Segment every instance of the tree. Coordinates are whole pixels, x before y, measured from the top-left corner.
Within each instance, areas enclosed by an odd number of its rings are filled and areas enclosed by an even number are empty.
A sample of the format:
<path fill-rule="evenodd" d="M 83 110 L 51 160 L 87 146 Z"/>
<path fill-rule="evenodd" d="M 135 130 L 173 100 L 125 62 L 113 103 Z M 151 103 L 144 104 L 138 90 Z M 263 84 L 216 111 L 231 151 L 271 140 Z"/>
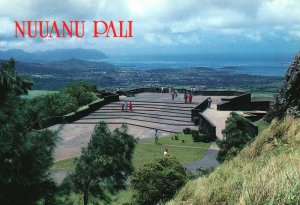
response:
<path fill-rule="evenodd" d="M 25 102 L 19 95 L 26 93 L 32 83 L 26 77 L 19 75 L 15 68 L 15 60 L 10 60 L 3 63 L 0 73 L 0 87 L 1 93 L 0 114 L 0 202 L 3 204 L 34 204 L 41 200 L 47 203 L 52 202 L 56 189 L 55 184 L 51 178 L 49 172 L 50 167 L 53 161 L 53 152 L 58 137 L 57 133 L 48 130 L 34 131 L 30 128 L 27 118 L 27 112 L 24 106 Z"/>
<path fill-rule="evenodd" d="M 252 140 L 255 136 L 250 130 L 249 126 L 251 122 L 249 120 L 242 116 L 234 112 L 230 112 L 230 117 L 226 120 L 226 124 L 225 128 L 222 132 L 224 139 L 222 140 L 217 140 L 217 144 L 222 149 L 219 151 L 217 159 L 221 162 L 225 160 L 226 158 L 235 156 L 248 142 Z"/>
<path fill-rule="evenodd" d="M 135 193 L 134 196 L 135 201 L 139 204 L 145 205 L 149 205 L 156 204 L 160 202 L 164 202 L 172 198 L 180 187 L 182 187 L 188 179 L 188 174 L 185 169 L 175 158 L 170 158 L 166 157 L 164 158 L 158 158 L 151 162 L 146 164 L 134 174 L 131 183 Z"/>
<path fill-rule="evenodd" d="M 79 83 L 68 84 L 62 91 L 70 95 L 76 99 L 78 103 L 79 106 L 82 106 L 92 102 L 92 101 L 97 99 L 96 94 L 94 94 L 98 92 L 97 87 L 95 84 L 93 84 L 85 82 L 77 82 Z"/>
<path fill-rule="evenodd" d="M 6 101 L 8 96 L 8 95 L 17 96 L 21 95 L 22 94 L 27 94 L 28 90 L 32 87 L 32 82 L 25 76 L 21 75 L 16 71 L 15 64 L 16 64 L 14 59 L 10 59 L 10 60 L 2 62 L 1 64 L 0 77 L 0 104 Z"/>
<path fill-rule="evenodd" d="M 107 126 L 104 122 L 100 122 L 95 128 L 87 147 L 82 149 L 82 153 L 80 157 L 77 161 L 75 171 L 65 179 L 63 186 L 67 187 L 71 190 L 72 189 L 77 193 L 82 193 L 83 195 L 84 204 L 88 205 L 89 196 L 94 196 L 106 201 L 109 201 L 108 193 L 113 193 L 125 187 L 125 182 L 127 178 L 133 171 L 132 158 L 136 140 L 131 135 L 127 134 L 127 127 L 123 124 L 120 129 L 117 129 L 112 132 L 110 132 Z"/>
<path fill-rule="evenodd" d="M 59 92 L 57 93 L 47 94 L 47 95 L 36 97 L 30 100 L 26 103 L 28 116 L 34 127 L 38 127 L 38 125 L 42 128 L 46 126 L 51 120 L 55 120 L 55 117 L 64 115 L 73 112 L 77 110 L 78 106 L 76 99 L 69 94 L 63 92 Z"/>

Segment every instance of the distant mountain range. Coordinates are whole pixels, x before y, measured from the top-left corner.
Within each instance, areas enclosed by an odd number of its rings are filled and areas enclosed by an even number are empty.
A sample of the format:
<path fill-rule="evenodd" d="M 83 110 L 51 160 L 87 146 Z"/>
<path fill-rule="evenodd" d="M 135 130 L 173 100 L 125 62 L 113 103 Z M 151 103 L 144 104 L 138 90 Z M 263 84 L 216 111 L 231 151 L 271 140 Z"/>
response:
<path fill-rule="evenodd" d="M 70 71 L 70 72 L 74 71 L 95 70 L 97 70 L 103 72 L 114 72 L 119 70 L 119 68 L 118 67 L 108 63 L 104 62 L 89 61 L 76 59 L 67 59 L 69 60 L 55 61 L 39 63 L 33 63 L 18 61 L 16 62 L 16 66 L 17 70 L 21 72 L 30 74 L 35 73 L 48 73 L 46 74 L 55 73 L 64 73 L 64 71 Z"/>
<path fill-rule="evenodd" d="M 0 51 L 0 59 L 4 60 L 8 59 L 12 57 L 16 59 L 18 61 L 36 63 L 55 61 L 60 61 L 72 59 L 89 60 L 97 60 L 107 58 L 107 57 L 103 52 L 93 49 L 82 49 L 78 48 L 80 49 L 56 49 L 56 50 L 32 52 L 33 53 L 26 52 L 20 49 L 13 49 L 5 51 Z"/>

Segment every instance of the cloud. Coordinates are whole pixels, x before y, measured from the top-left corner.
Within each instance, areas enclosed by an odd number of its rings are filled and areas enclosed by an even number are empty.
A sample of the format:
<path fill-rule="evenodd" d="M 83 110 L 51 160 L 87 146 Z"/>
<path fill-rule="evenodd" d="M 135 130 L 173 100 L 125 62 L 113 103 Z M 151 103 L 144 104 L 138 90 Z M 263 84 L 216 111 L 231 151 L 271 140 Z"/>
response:
<path fill-rule="evenodd" d="M 207 49 L 217 38 L 219 43 L 222 39 L 225 46 L 228 40 L 248 44 L 263 42 L 281 41 L 285 43 L 285 39 L 299 40 L 300 14 L 300 7 L 299 0 L 190 0 L 186 1 L 180 0 L 125 0 L 121 1 L 101 0 L 63 0 L 52 0 L 47 2 L 38 0 L 0 0 L 0 49 L 20 46 L 26 50 L 42 50 L 61 47 L 89 47 L 111 52 L 129 52 L 138 49 L 157 48 L 157 52 L 163 47 L 172 51 L 174 47 L 195 48 L 200 44 Z M 88 21 L 97 20 L 117 20 L 134 20 L 133 28 L 134 34 L 134 39 L 100 39 L 86 38 L 78 41 L 73 39 L 36 40 L 28 39 L 22 40 L 13 38 L 14 28 L 13 21 L 18 20 L 84 20 Z M 92 32 L 92 26 L 86 26 L 86 32 Z"/>
<path fill-rule="evenodd" d="M 13 23 L 9 18 L 1 17 L 0 18 L 0 35 L 3 36 L 12 36 L 14 32 L 14 28 Z"/>

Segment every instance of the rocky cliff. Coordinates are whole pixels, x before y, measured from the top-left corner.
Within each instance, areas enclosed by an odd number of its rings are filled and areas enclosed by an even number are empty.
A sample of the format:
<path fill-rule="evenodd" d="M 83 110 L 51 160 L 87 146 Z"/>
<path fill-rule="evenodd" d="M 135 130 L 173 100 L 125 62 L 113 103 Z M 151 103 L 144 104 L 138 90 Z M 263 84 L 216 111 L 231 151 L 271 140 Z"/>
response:
<path fill-rule="evenodd" d="M 288 69 L 285 75 L 285 78 L 284 83 L 279 93 L 273 106 L 269 112 L 266 118 L 269 121 L 274 118 L 282 118 L 286 115 L 290 115 L 294 117 L 300 117 L 300 53 L 298 53 L 295 57 L 293 62 Z"/>

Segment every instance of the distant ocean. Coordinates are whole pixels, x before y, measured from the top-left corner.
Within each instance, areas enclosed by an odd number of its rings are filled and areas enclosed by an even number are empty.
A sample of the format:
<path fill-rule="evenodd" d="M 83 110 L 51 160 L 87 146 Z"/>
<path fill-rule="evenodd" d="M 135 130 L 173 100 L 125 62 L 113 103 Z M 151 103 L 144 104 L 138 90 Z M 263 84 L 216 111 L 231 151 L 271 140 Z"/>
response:
<path fill-rule="evenodd" d="M 222 70 L 233 73 L 241 74 L 245 74 L 267 76 L 284 76 L 285 73 L 288 67 L 291 63 L 294 57 L 294 54 L 208 54 L 200 54 L 198 55 L 195 54 L 191 55 L 152 55 L 118 56 L 112 56 L 105 60 L 104 61 L 118 66 L 124 68 L 128 68 L 140 70 L 144 70 L 160 68 L 171 69 L 185 68 L 196 67 L 205 67 L 214 69 L 218 70 Z"/>

